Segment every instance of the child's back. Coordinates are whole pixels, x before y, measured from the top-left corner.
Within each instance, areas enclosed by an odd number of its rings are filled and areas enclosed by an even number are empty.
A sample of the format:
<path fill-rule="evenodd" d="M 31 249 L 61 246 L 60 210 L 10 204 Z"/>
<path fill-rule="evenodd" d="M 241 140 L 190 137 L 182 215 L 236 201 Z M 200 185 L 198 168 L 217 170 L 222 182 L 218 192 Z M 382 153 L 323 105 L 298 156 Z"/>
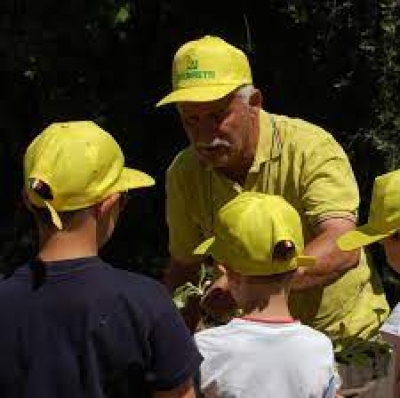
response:
<path fill-rule="evenodd" d="M 189 370 L 198 360 L 197 354 L 185 357 L 190 351 L 188 335 L 182 321 L 178 316 L 164 287 L 149 278 L 113 268 L 97 257 L 77 259 L 47 263 L 46 282 L 37 290 L 32 289 L 31 264 L 27 264 L 18 269 L 13 276 L 0 282 L 0 309 L 3 325 L 0 343 L 0 389 L 5 397 L 69 398 L 90 397 L 103 397 L 105 391 L 109 397 L 149 397 L 149 386 L 165 389 L 172 378 L 189 376 L 182 373 L 181 362 L 187 363 Z M 173 354 L 160 345 L 167 340 L 169 345 L 181 346 L 180 350 L 174 350 Z"/>
<path fill-rule="evenodd" d="M 38 250 L 36 257 L 0 282 L 0 311 L 2 320 L 0 346 L 0 398 L 118 398 L 133 397 L 172 398 L 194 398 L 192 379 L 202 359 L 182 319 L 165 288 L 154 280 L 122 270 L 115 269 L 101 260 L 97 252 L 110 239 L 126 205 L 128 190 L 154 185 L 154 180 L 142 172 L 124 167 L 123 153 L 113 137 L 91 122 L 54 123 L 36 137 L 27 149 L 24 159 L 24 199 L 35 219 L 38 233 Z"/>
<path fill-rule="evenodd" d="M 331 341 L 325 335 L 298 322 L 289 319 L 253 320 L 236 318 L 232 320 L 229 324 L 197 333 L 196 342 L 205 359 L 202 365 L 201 388 L 206 396 L 229 397 L 242 397 L 263 398 L 268 397 L 291 398 L 326 397 L 334 396 L 337 380 L 333 365 L 334 361 Z"/>

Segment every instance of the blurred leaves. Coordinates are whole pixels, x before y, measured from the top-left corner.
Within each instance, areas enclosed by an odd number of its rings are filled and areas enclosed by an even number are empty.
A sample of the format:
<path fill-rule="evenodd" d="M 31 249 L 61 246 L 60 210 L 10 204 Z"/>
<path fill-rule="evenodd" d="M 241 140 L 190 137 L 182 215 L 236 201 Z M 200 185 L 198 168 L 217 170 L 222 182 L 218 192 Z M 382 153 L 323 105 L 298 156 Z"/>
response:
<path fill-rule="evenodd" d="M 114 21 L 116 25 L 118 24 L 122 24 L 127 23 L 131 15 L 130 13 L 130 9 L 129 4 L 124 4 L 126 5 L 121 6 L 117 12 L 116 16 L 115 14 L 115 19 Z"/>

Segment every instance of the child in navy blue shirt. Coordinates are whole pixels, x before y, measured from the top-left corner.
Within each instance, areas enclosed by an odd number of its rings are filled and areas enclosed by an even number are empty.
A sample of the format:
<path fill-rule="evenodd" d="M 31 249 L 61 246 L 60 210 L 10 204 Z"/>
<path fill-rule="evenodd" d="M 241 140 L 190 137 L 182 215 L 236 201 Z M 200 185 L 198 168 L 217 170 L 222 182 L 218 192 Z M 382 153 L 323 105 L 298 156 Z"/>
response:
<path fill-rule="evenodd" d="M 39 249 L 36 258 L 19 268 L 10 276 L 0 282 L 1 337 L 0 342 L 0 394 L 2 398 L 121 398 L 130 397 L 183 398 L 194 397 L 192 378 L 201 362 L 201 357 L 180 315 L 177 311 L 164 287 L 153 279 L 112 267 L 98 256 L 98 251 L 110 238 L 126 203 L 126 192 L 130 189 L 154 185 L 154 179 L 140 171 L 124 167 L 124 155 L 112 136 L 92 122 L 53 123 L 36 137 L 27 149 L 24 160 L 24 198 L 35 218 L 39 236 Z"/>

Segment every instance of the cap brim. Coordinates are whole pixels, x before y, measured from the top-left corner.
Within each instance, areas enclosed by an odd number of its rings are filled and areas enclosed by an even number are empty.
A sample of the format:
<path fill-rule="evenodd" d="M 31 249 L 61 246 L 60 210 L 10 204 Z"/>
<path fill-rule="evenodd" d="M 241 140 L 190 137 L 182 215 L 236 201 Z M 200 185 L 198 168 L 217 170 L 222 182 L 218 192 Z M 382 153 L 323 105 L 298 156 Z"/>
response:
<path fill-rule="evenodd" d="M 355 230 L 350 231 L 339 237 L 337 241 L 337 245 L 341 250 L 345 251 L 349 251 L 354 250 L 373 243 L 383 239 L 392 234 L 396 230 L 392 230 L 385 233 L 379 233 L 371 228 L 368 224 L 360 227 Z"/>
<path fill-rule="evenodd" d="M 147 187 L 155 185 L 155 180 L 150 176 L 145 173 L 138 170 L 127 168 L 125 167 L 122 172 L 120 176 L 119 180 L 117 184 L 118 191 L 123 191 L 131 189 Z"/>
<path fill-rule="evenodd" d="M 216 100 L 220 99 L 227 95 L 239 87 L 247 83 L 239 83 L 227 85 L 209 86 L 184 88 L 174 91 L 159 101 L 156 105 L 157 107 L 171 103 L 182 102 L 204 102 Z"/>
<path fill-rule="evenodd" d="M 198 246 L 196 248 L 193 252 L 194 255 L 200 255 L 211 254 L 212 248 L 213 245 L 215 241 L 215 237 L 211 237 L 203 242 Z"/>

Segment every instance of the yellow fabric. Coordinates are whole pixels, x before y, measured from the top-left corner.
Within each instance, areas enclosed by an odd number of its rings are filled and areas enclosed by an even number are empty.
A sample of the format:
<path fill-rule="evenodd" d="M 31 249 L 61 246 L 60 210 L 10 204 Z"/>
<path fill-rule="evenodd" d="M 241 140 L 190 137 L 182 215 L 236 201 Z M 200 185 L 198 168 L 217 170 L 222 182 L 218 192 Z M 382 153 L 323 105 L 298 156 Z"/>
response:
<path fill-rule="evenodd" d="M 213 235 L 214 223 L 217 212 L 223 205 L 244 190 L 283 196 L 299 213 L 302 220 L 305 242 L 310 241 L 312 226 L 325 219 L 336 217 L 355 219 L 359 200 L 357 185 L 346 154 L 330 134 L 318 127 L 299 119 L 292 119 L 284 116 L 270 115 L 262 111 L 260 115 L 260 137 L 255 160 L 243 187 L 233 182 L 200 164 L 191 148 L 187 148 L 177 155 L 167 172 L 167 220 L 169 227 L 169 246 L 171 255 L 180 261 L 189 263 L 197 260 L 192 253 L 199 243 Z M 370 270 L 363 256 L 358 267 L 351 270 L 333 284 L 323 290 L 315 287 L 306 292 L 293 295 L 291 302 L 294 314 L 307 324 L 327 333 L 336 340 L 343 330 L 341 323 L 346 324 L 345 335 L 367 337 L 377 331 L 380 321 L 386 318 L 389 308 L 376 274 Z M 374 311 L 380 312 L 379 317 Z"/>
<path fill-rule="evenodd" d="M 219 262 L 226 265 L 243 275 L 266 275 L 279 274 L 295 269 L 300 266 L 306 266 L 315 265 L 315 258 L 301 255 L 304 248 L 304 244 L 300 217 L 295 209 L 280 196 L 263 194 L 258 192 L 243 192 L 226 204 L 219 210 L 215 223 L 215 235 L 205 241 L 196 248 L 194 253 L 201 255 L 210 254 Z M 291 241 L 294 245 L 294 253 L 290 258 L 278 261 L 273 258 L 274 248 L 280 241 Z"/>
<path fill-rule="evenodd" d="M 213 36 L 205 36 L 200 39 L 188 42 L 179 48 L 174 57 L 172 71 L 172 79 L 173 91 L 155 105 L 159 106 L 174 102 L 192 101 L 197 102 L 216 100 L 225 96 L 240 86 L 252 83 L 252 78 L 251 71 L 247 57 L 242 51 L 229 44 L 220 38 Z"/>
<path fill-rule="evenodd" d="M 392 234 L 400 229 L 400 170 L 396 170 L 377 177 L 374 182 L 368 220 L 366 224 L 359 227 L 355 230 L 342 235 L 338 240 L 338 246 L 343 250 L 352 250 L 372 243 L 382 239 Z"/>
<path fill-rule="evenodd" d="M 77 121 L 65 123 L 53 123 L 34 139 L 27 149 L 24 159 L 24 186 L 29 200 L 38 207 L 47 207 L 56 226 L 61 230 L 62 224 L 57 212 L 75 210 L 91 206 L 105 198 L 112 193 L 125 191 L 129 189 L 150 186 L 154 184 L 153 178 L 140 171 L 124 167 L 124 156 L 119 146 L 112 136 L 91 121 Z M 41 198 L 35 189 L 38 182 L 47 184 L 50 189 L 52 198 Z"/>

